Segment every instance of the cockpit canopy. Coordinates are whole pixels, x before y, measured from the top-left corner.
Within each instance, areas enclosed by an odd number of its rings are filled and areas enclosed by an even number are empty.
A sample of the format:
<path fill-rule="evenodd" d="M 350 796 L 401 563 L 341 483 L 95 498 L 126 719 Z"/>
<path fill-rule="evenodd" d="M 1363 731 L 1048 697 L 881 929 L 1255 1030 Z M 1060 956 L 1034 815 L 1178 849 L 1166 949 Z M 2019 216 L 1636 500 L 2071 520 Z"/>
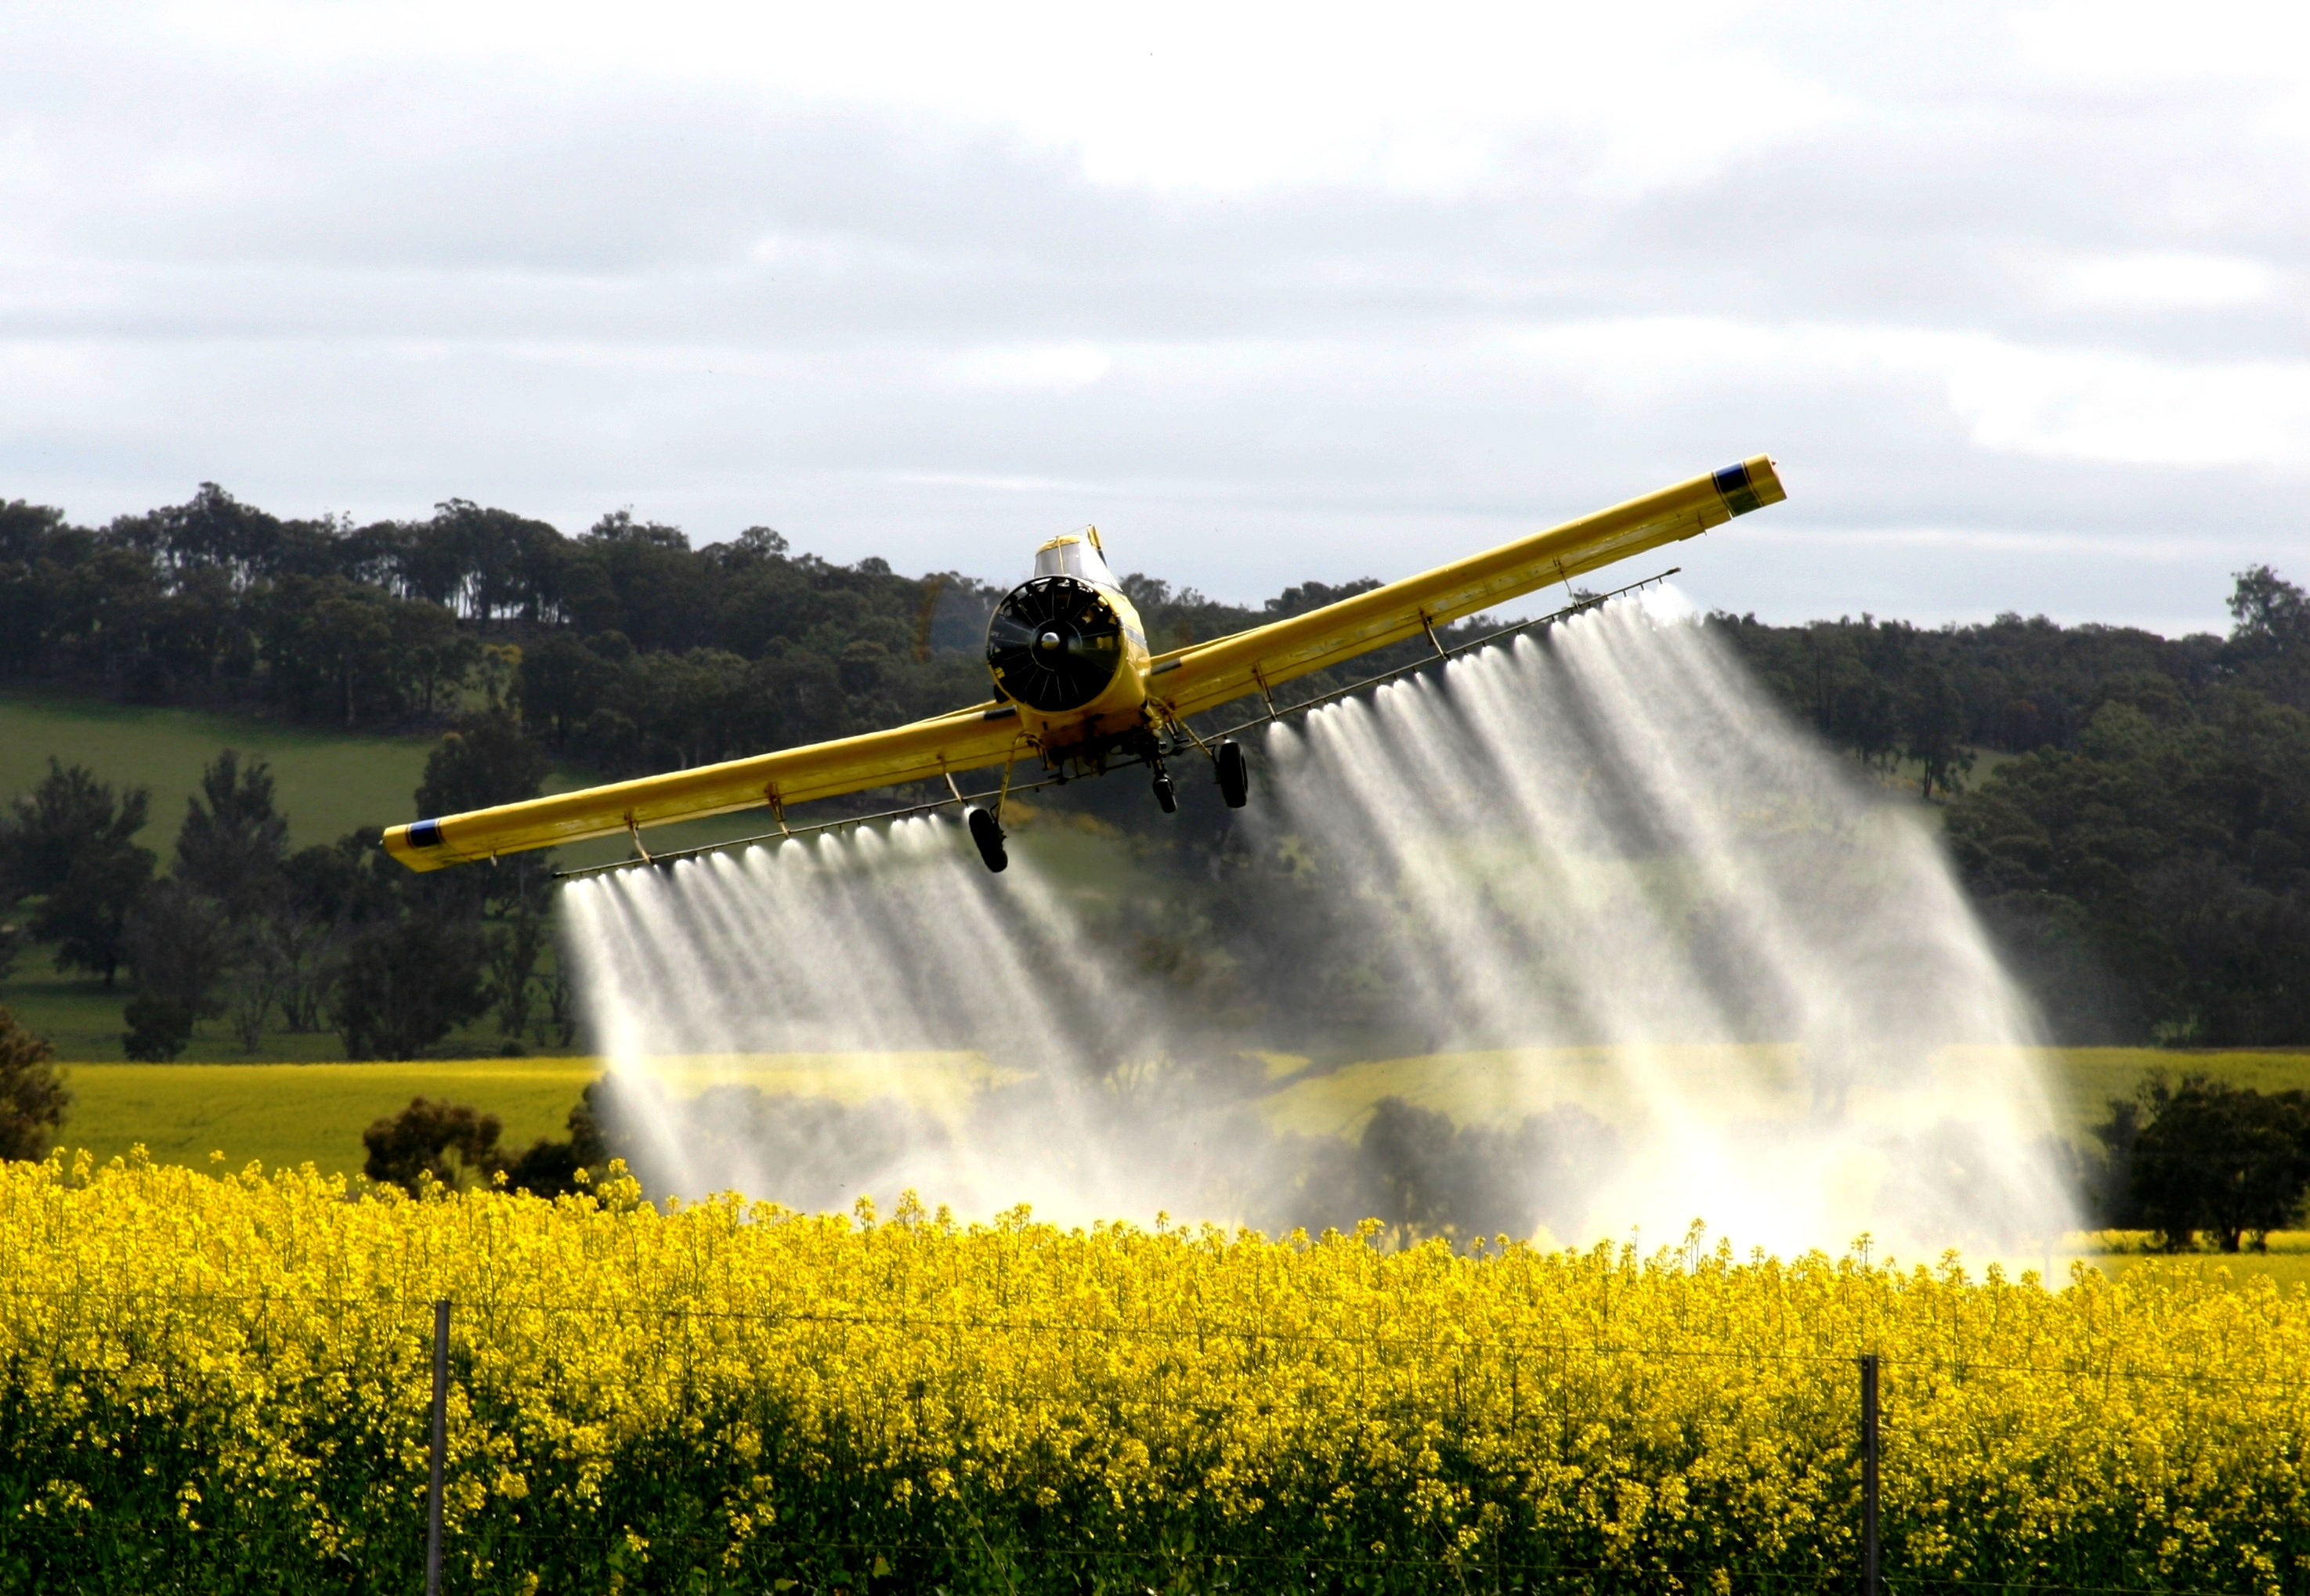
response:
<path fill-rule="evenodd" d="M 1070 576 L 1096 585 L 1112 588 L 1118 585 L 1102 554 L 1096 528 L 1087 527 L 1081 532 L 1055 537 L 1041 546 L 1036 553 L 1034 573 L 1035 577 Z"/>

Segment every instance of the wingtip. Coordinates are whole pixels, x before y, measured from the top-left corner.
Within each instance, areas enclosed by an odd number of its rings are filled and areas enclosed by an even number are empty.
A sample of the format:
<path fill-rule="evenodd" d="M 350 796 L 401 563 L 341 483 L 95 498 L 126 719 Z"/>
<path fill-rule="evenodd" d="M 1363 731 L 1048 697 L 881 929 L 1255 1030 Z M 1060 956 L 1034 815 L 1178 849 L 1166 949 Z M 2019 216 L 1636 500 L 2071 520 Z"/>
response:
<path fill-rule="evenodd" d="M 410 869 L 420 872 L 430 872 L 456 862 L 456 856 L 443 847 L 439 820 L 428 820 L 387 828 L 381 844 L 391 857 Z"/>
<path fill-rule="evenodd" d="M 1769 456 L 1759 455 L 1743 462 L 1759 507 L 1784 501 L 1788 497 L 1778 476 L 1776 464 Z"/>
<path fill-rule="evenodd" d="M 1712 473 L 1712 481 L 1730 516 L 1738 516 L 1786 499 L 1773 460 L 1760 454 Z"/>

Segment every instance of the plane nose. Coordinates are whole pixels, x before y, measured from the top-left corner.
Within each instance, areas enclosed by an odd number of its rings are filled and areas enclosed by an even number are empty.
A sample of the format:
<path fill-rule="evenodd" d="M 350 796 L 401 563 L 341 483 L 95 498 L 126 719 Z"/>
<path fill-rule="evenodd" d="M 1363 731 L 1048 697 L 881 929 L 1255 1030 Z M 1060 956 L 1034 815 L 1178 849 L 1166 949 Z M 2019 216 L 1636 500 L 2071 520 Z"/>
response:
<path fill-rule="evenodd" d="M 1063 647 L 1064 640 L 1061 634 L 1055 630 L 1045 630 L 1037 639 L 1038 646 L 1045 652 L 1055 652 Z"/>

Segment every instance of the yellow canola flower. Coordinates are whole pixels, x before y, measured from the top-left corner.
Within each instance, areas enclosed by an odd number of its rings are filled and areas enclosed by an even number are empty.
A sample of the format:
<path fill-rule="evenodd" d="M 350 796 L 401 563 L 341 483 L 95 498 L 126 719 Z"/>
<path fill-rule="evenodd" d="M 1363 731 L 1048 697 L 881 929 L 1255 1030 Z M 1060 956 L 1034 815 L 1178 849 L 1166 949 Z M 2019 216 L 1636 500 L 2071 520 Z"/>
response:
<path fill-rule="evenodd" d="M 652 1206 L 621 1174 L 559 1203 L 508 1194 L 363 1195 L 313 1173 L 221 1175 L 88 1158 L 0 1168 L 0 1450 L 25 1487 L 0 1513 L 0 1567 L 43 1570 L 42 1588 L 342 1588 L 412 1582 L 422 1551 L 433 1300 L 453 1300 L 446 1524 L 459 1590 L 1053 1589 L 1695 1590 L 1848 1577 L 1858 1556 L 1857 1356 L 1883 1358 L 1886 1567 L 1906 1579 L 2279 1592 L 2310 1583 L 2310 1297 L 2199 1269 L 2139 1266 L 2115 1283 L 2084 1269 L 2054 1288 L 2029 1275 L 1704 1251 L 1381 1248 L 1375 1230 L 1314 1237 L 1117 1225 L 1060 1230 L 1020 1211 L 969 1226 L 904 1200 L 892 1216 L 803 1216 L 732 1200 Z"/>

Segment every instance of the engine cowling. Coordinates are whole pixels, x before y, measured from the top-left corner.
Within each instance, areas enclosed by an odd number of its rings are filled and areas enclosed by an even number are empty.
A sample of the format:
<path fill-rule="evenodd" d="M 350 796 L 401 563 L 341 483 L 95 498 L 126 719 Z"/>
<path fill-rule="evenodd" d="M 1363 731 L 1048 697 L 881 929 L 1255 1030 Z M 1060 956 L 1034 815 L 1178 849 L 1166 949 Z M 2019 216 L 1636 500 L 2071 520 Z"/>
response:
<path fill-rule="evenodd" d="M 1003 599 L 991 620 L 986 646 L 987 663 L 999 690 L 1023 707 L 1054 715 L 1089 708 L 1107 692 L 1125 664 L 1127 653 L 1122 620 L 1108 599 L 1093 585 L 1065 575 L 1031 578 Z"/>
<path fill-rule="evenodd" d="M 1047 754 L 1131 733 L 1142 724 L 1150 658 L 1136 611 L 1118 589 L 1073 575 L 1050 574 L 1036 577 L 1003 597 L 989 624 L 986 657 L 998 693 L 1018 706 L 1025 728 Z"/>

